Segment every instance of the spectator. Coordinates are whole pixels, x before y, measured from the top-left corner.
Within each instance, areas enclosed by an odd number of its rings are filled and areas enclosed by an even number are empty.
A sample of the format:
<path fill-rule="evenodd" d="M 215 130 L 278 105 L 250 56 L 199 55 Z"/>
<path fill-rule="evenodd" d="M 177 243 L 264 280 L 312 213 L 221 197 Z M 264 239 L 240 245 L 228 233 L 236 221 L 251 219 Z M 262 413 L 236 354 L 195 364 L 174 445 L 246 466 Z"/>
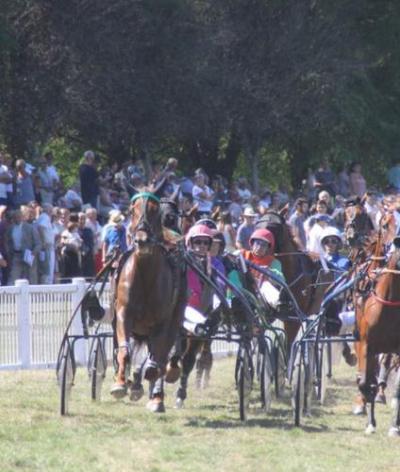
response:
<path fill-rule="evenodd" d="M 78 224 L 74 221 L 69 221 L 67 228 L 61 234 L 61 238 L 59 244 L 59 264 L 61 283 L 67 283 L 71 281 L 72 277 L 76 277 L 81 275 L 81 248 L 83 243 L 78 231 Z"/>
<path fill-rule="evenodd" d="M 102 228 L 97 219 L 97 213 L 96 209 L 92 208 L 87 208 L 85 214 L 86 212 L 86 227 L 92 230 L 94 242 L 94 255 L 95 271 L 96 273 L 100 271 L 102 267 L 102 254 L 101 250 L 102 246 L 101 236 Z"/>
<path fill-rule="evenodd" d="M 63 202 L 66 208 L 71 212 L 75 213 L 80 211 L 83 203 L 83 199 L 81 198 L 79 188 L 79 184 L 75 183 L 65 194 L 62 199 Z"/>
<path fill-rule="evenodd" d="M 103 229 L 103 233 L 102 260 L 103 264 L 106 263 L 112 252 L 117 249 L 121 252 L 125 252 L 127 249 L 126 230 L 123 224 L 125 219 L 121 212 L 117 210 L 113 210 L 110 214 L 109 220 L 107 225 Z"/>
<path fill-rule="evenodd" d="M 316 214 L 315 217 L 314 223 L 308 234 L 307 243 L 307 250 L 312 253 L 320 256 L 324 254 L 324 250 L 321 244 L 320 238 L 323 233 L 324 228 L 330 225 L 331 220 L 327 214 Z"/>
<path fill-rule="evenodd" d="M 41 247 L 40 238 L 37 230 L 30 221 L 31 218 L 30 209 L 26 207 L 21 210 L 14 210 L 12 223 L 7 234 L 7 252 L 10 258 L 10 284 L 14 284 L 17 279 L 27 279 L 32 285 L 38 282 L 37 260 Z"/>
<path fill-rule="evenodd" d="M 305 250 L 307 240 L 305 231 L 304 226 L 308 213 L 308 203 L 306 199 L 301 197 L 296 200 L 294 206 L 295 210 L 288 222 L 291 228 L 294 239 L 298 246 L 300 250 Z"/>
<path fill-rule="evenodd" d="M 248 187 L 247 179 L 244 177 L 242 177 L 238 179 L 237 184 L 237 190 L 241 199 L 243 203 L 247 203 L 249 202 L 252 195 L 252 193 Z"/>
<path fill-rule="evenodd" d="M 331 214 L 333 211 L 333 199 L 331 195 L 328 191 L 324 190 L 323 190 L 319 192 L 317 197 L 317 201 L 324 201 L 327 205 L 327 210 L 328 214 Z"/>
<path fill-rule="evenodd" d="M 81 272 L 82 276 L 90 278 L 94 277 L 95 273 L 94 256 L 94 235 L 92 231 L 86 224 L 86 213 L 80 212 L 78 216 L 78 232 L 80 237 L 82 241 L 81 250 Z"/>
<path fill-rule="evenodd" d="M 211 188 L 206 185 L 206 181 L 204 176 L 202 173 L 198 173 L 195 178 L 195 185 L 193 186 L 192 193 L 194 201 L 197 205 L 198 209 L 198 214 L 199 218 L 210 215 L 212 209 L 213 203 L 214 193 Z"/>
<path fill-rule="evenodd" d="M 367 189 L 366 186 L 366 181 L 364 177 L 361 172 L 361 165 L 356 162 L 351 164 L 349 173 L 350 187 L 350 193 L 357 196 L 361 198 L 365 195 Z"/>
<path fill-rule="evenodd" d="M 37 226 L 41 243 L 42 250 L 39 257 L 39 281 L 43 284 L 50 284 L 54 283 L 55 263 L 55 241 L 56 233 L 52 223 L 53 207 L 48 203 L 42 204 L 42 211 L 37 221 Z"/>
<path fill-rule="evenodd" d="M 228 208 L 228 210 L 231 214 L 232 222 L 233 227 L 237 227 L 238 225 L 243 211 L 241 203 L 241 199 L 237 191 L 233 190 L 230 191 L 230 196 L 231 202 Z"/>
<path fill-rule="evenodd" d="M 243 223 L 239 227 L 237 231 L 236 242 L 236 248 L 241 249 L 250 250 L 250 243 L 249 241 L 251 236 L 255 229 L 255 219 L 257 215 L 251 207 L 246 207 L 243 213 Z"/>
<path fill-rule="evenodd" d="M 236 247 L 235 248 L 236 235 L 235 231 L 232 225 L 232 220 L 229 211 L 225 211 L 218 217 L 217 224 L 217 230 L 221 232 L 223 235 L 225 243 L 225 250 L 230 253 L 232 253 L 235 251 Z"/>
<path fill-rule="evenodd" d="M 48 165 L 46 159 L 42 158 L 39 163 L 39 168 L 37 174 L 39 181 L 39 188 L 40 200 L 41 204 L 48 204 L 52 205 L 54 200 L 54 191 L 55 189 L 54 184 L 54 180 L 51 174 L 48 170 Z"/>
<path fill-rule="evenodd" d="M 60 182 L 60 179 L 57 171 L 56 168 L 53 163 L 54 159 L 52 152 L 47 152 L 44 156 L 45 159 L 47 163 L 47 172 L 50 177 L 52 181 L 52 186 L 54 190 L 57 190 Z"/>
<path fill-rule="evenodd" d="M 17 207 L 19 207 L 22 205 L 26 205 L 30 202 L 35 200 L 34 182 L 31 174 L 27 170 L 25 161 L 22 159 L 18 159 L 15 166 L 16 170 L 15 198 L 14 202 Z"/>
<path fill-rule="evenodd" d="M 9 186 L 12 185 L 12 174 L 9 170 L 8 167 L 5 163 L 5 158 L 4 154 L 0 151 L 0 205 L 8 206 L 9 204 L 8 194 L 9 190 Z"/>
<path fill-rule="evenodd" d="M 334 196 L 336 192 L 335 183 L 335 175 L 331 170 L 329 166 L 329 162 L 326 158 L 322 160 L 315 174 L 315 178 L 314 187 L 317 191 L 323 190 L 327 190 L 330 194 Z"/>
<path fill-rule="evenodd" d="M 97 202 L 99 194 L 99 184 L 98 180 L 99 176 L 96 168 L 95 161 L 95 156 L 94 152 L 89 150 L 84 153 L 84 161 L 79 168 L 80 184 L 81 193 L 83 204 L 90 204 L 92 207 L 97 208 Z"/>
<path fill-rule="evenodd" d="M 7 285 L 9 273 L 9 259 L 6 246 L 6 242 L 8 229 L 10 225 L 10 216 L 8 211 L 8 207 L 5 205 L 1 205 L 0 208 L 0 253 L 5 261 L 6 262 L 2 262 L 0 271 L 1 277 L 1 285 Z"/>

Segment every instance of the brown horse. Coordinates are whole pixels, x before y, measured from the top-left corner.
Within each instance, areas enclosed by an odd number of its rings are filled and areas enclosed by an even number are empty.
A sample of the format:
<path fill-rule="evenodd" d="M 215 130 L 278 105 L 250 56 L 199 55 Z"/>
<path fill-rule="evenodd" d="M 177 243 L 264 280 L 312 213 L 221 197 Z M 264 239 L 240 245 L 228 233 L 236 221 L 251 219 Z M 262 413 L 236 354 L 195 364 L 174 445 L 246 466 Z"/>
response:
<path fill-rule="evenodd" d="M 399 314 L 400 304 L 400 238 L 394 238 L 394 251 L 390 254 L 386 266 L 380 269 L 379 265 L 383 252 L 383 244 L 382 239 L 378 238 L 375 254 L 375 258 L 368 268 L 367 274 L 370 287 L 367 295 L 362 298 L 359 296 L 356 302 L 356 311 L 357 329 L 359 336 L 359 340 L 356 344 L 358 358 L 359 380 L 359 390 L 367 405 L 368 423 L 366 430 L 368 434 L 375 432 L 376 427 L 375 412 L 375 400 L 377 389 L 376 371 L 377 367 L 377 355 L 383 353 L 400 353 L 400 318 Z M 398 370 L 394 396 L 394 411 L 392 425 L 389 431 L 389 436 L 400 436 L 400 370 Z"/>
<path fill-rule="evenodd" d="M 165 373 L 169 354 L 175 342 L 182 320 L 186 296 L 186 281 L 183 260 L 179 260 L 179 252 L 173 261 L 161 222 L 160 201 L 156 190 L 138 193 L 133 197 L 132 210 L 131 230 L 136 248 L 127 258 L 121 270 L 116 289 L 116 315 L 115 330 L 118 346 L 118 371 L 111 392 L 117 399 L 127 394 L 127 382 L 126 373 L 129 356 L 129 339 L 132 337 L 140 342 L 146 341 L 149 353 L 144 369 L 144 378 L 152 382 L 159 380 Z M 154 390 L 149 408 L 155 411 L 164 411 L 162 385 L 158 390 Z M 166 381 L 169 374 L 174 375 L 167 371 Z"/>
<path fill-rule="evenodd" d="M 362 248 L 371 236 L 374 230 L 373 225 L 369 216 L 365 211 L 360 202 L 356 201 L 352 204 L 347 206 L 344 211 L 344 232 L 345 238 L 352 251 Z"/>
<path fill-rule="evenodd" d="M 325 274 L 322 270 L 320 264 L 313 259 L 307 254 L 299 249 L 298 245 L 294 240 L 289 226 L 286 222 L 282 214 L 270 211 L 266 215 L 262 217 L 255 227 L 260 228 L 266 228 L 274 234 L 276 243 L 275 254 L 282 264 L 282 270 L 287 283 L 295 298 L 301 311 L 307 315 L 318 313 L 320 308 L 324 293 L 328 285 L 333 280 L 332 273 Z M 288 320 L 284 322 L 288 348 L 292 345 L 301 324 L 295 320 Z"/>

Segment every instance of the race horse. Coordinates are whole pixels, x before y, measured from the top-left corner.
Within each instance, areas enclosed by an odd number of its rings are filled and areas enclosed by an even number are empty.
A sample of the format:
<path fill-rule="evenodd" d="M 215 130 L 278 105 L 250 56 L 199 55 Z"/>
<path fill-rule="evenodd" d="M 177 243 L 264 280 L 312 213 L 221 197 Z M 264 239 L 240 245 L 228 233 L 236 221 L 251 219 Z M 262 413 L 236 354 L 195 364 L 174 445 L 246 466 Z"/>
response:
<path fill-rule="evenodd" d="M 256 223 L 256 228 L 265 228 L 271 231 L 274 235 L 276 243 L 275 252 L 276 256 L 282 264 L 282 270 L 288 285 L 294 296 L 301 311 L 306 315 L 315 314 L 319 312 L 322 300 L 327 287 L 333 281 L 333 277 L 331 273 L 325 273 L 322 269 L 320 263 L 312 258 L 306 253 L 300 250 L 297 244 L 294 240 L 289 226 L 284 218 L 283 213 L 279 213 L 274 211 L 269 211 Z M 286 320 L 284 323 L 287 340 L 288 353 L 300 327 L 300 321 L 292 320 Z"/>
<path fill-rule="evenodd" d="M 180 375 L 176 373 L 177 366 L 167 365 L 170 352 L 175 343 L 182 321 L 186 298 L 186 279 L 183 256 L 181 260 L 179 252 L 169 249 L 161 219 L 159 188 L 137 192 L 132 198 L 130 231 L 133 237 L 135 248 L 125 259 L 119 274 L 116 289 L 115 312 L 115 335 L 118 349 L 117 358 L 118 369 L 115 381 L 110 393 L 118 399 L 127 394 L 128 380 L 126 375 L 130 354 L 130 337 L 140 344 L 146 341 L 148 349 L 148 357 L 143 368 L 144 378 L 152 383 L 152 388 L 149 409 L 158 412 L 164 411 L 162 380 L 165 373 L 165 381 L 174 381 Z"/>
<path fill-rule="evenodd" d="M 355 304 L 358 341 L 355 345 L 357 351 L 359 376 L 358 385 L 362 399 L 366 403 L 368 420 L 366 433 L 370 434 L 376 431 L 375 406 L 375 400 L 378 387 L 376 375 L 377 369 L 377 355 L 382 354 L 400 354 L 400 237 L 394 238 L 387 262 L 385 262 L 385 242 L 381 229 L 377 238 L 374 254 L 366 270 L 366 279 L 360 281 L 361 286 L 356 292 Z M 400 369 L 397 369 L 393 399 L 393 416 L 389 436 L 400 437 Z M 386 228 L 390 236 L 393 218 L 381 221 L 381 227 Z"/>

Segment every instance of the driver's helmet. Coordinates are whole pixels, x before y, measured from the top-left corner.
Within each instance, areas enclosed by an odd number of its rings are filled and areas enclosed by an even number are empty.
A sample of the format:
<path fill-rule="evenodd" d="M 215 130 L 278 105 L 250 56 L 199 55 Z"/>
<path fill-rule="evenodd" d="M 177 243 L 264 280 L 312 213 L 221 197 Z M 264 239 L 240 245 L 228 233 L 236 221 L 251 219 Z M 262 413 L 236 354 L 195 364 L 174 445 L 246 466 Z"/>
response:
<path fill-rule="evenodd" d="M 252 245 L 254 240 L 262 240 L 268 242 L 272 251 L 274 251 L 275 245 L 275 238 L 272 232 L 267 229 L 256 229 L 252 234 L 249 241 L 251 246 Z"/>
<path fill-rule="evenodd" d="M 327 226 L 329 227 L 325 227 L 321 233 L 320 237 L 320 241 L 323 246 L 326 242 L 326 239 L 332 237 L 333 237 L 337 238 L 339 243 L 339 247 L 341 247 L 343 243 L 343 241 L 342 234 L 338 228 L 331 226 Z"/>
<path fill-rule="evenodd" d="M 195 222 L 195 226 L 200 225 L 204 225 L 211 229 L 216 230 L 217 228 L 215 221 L 210 218 L 202 218 Z"/>
<path fill-rule="evenodd" d="M 197 225 L 192 226 L 188 232 L 186 236 L 186 245 L 191 247 L 192 246 L 191 242 L 193 238 L 200 237 L 205 237 L 209 238 L 210 242 L 210 246 L 211 245 L 215 231 L 207 226 L 205 225 L 195 224 Z"/>

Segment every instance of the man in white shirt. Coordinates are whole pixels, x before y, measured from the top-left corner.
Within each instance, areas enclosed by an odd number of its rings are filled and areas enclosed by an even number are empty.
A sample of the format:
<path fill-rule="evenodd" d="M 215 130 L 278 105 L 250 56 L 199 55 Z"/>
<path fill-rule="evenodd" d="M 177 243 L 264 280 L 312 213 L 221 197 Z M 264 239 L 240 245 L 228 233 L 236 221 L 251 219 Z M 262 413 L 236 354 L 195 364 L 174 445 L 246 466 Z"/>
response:
<path fill-rule="evenodd" d="M 0 151 L 0 205 L 7 205 L 8 201 L 7 194 L 10 190 L 10 185 L 12 185 L 12 176 L 8 168 L 5 164 L 5 156 Z"/>
<path fill-rule="evenodd" d="M 195 184 L 192 190 L 192 195 L 195 203 L 197 204 L 199 218 L 203 215 L 209 215 L 212 209 L 214 193 L 211 188 L 206 185 L 205 181 L 205 177 L 202 173 L 198 173 L 195 178 Z"/>

